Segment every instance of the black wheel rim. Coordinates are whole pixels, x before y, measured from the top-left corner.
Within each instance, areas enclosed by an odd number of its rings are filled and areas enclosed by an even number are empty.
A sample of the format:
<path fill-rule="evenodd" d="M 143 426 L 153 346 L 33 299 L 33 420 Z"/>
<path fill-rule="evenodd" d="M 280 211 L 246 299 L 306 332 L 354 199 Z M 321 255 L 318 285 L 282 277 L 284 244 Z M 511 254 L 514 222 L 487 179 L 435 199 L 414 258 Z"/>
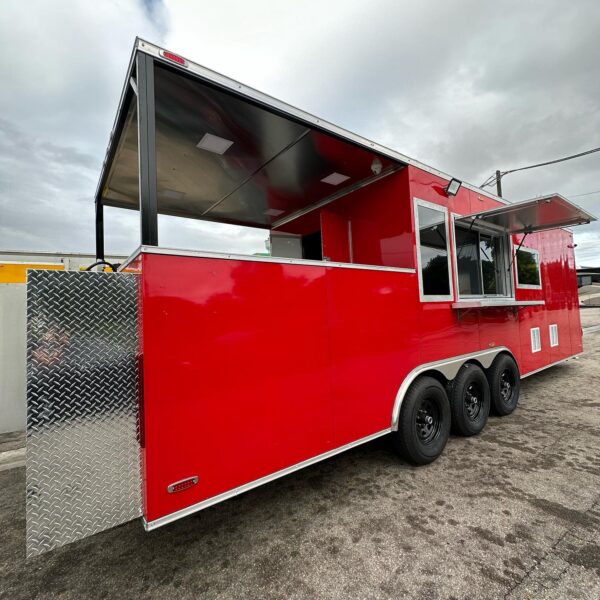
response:
<path fill-rule="evenodd" d="M 425 444 L 429 444 L 436 438 L 439 433 L 441 425 L 441 415 L 437 405 L 431 398 L 424 398 L 416 414 L 416 429 L 417 435 L 420 441 Z"/>
<path fill-rule="evenodd" d="M 514 387 L 514 379 L 511 372 L 507 368 L 501 373 L 499 382 L 500 386 L 500 397 L 505 404 L 510 402 Z"/>
<path fill-rule="evenodd" d="M 467 387 L 464 394 L 464 402 L 465 412 L 469 420 L 474 421 L 478 418 L 482 410 L 483 398 L 483 389 L 478 383 L 472 382 Z"/>

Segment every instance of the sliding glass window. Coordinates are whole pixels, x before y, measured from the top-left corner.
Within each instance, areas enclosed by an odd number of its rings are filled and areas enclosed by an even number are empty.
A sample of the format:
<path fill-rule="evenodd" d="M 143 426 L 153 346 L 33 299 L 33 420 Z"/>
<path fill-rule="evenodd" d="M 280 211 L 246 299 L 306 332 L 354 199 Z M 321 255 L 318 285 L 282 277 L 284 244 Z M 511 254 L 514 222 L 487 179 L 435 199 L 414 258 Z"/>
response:
<path fill-rule="evenodd" d="M 508 271 L 509 267 L 506 260 L 508 253 L 508 246 L 506 238 L 481 234 L 480 237 L 480 255 L 484 295 L 496 295 L 505 296 L 509 295 L 508 291 L 509 283 Z"/>
<path fill-rule="evenodd" d="M 464 295 L 482 295 L 481 277 L 479 259 L 479 237 L 478 232 L 457 227 L 455 231 L 456 254 L 459 294 Z"/>
<path fill-rule="evenodd" d="M 500 296 L 505 297 L 511 295 L 508 254 L 508 241 L 506 236 L 495 236 L 483 233 L 479 231 L 455 226 L 456 264 L 459 296 L 463 297 L 478 296 Z"/>

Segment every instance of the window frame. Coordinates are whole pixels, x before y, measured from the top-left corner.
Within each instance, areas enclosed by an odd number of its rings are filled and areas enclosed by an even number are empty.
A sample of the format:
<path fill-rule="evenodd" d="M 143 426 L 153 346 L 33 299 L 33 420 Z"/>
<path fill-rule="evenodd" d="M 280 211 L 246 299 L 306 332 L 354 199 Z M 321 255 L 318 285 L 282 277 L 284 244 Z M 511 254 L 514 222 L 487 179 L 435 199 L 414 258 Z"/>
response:
<path fill-rule="evenodd" d="M 452 272 L 452 243 L 450 239 L 449 216 L 449 212 L 447 207 L 414 197 L 413 202 L 416 260 L 419 291 L 419 298 L 421 302 L 454 302 L 454 284 Z M 421 259 L 421 249 L 420 232 L 418 210 L 419 206 L 444 213 L 444 222 L 446 234 L 446 243 L 449 295 L 425 295 L 423 287 L 423 279 Z"/>
<path fill-rule="evenodd" d="M 513 258 L 515 276 L 515 284 L 517 289 L 543 290 L 541 264 L 540 254 L 539 250 L 532 248 L 523 246 L 515 248 L 513 244 L 514 251 Z M 537 256 L 537 265 L 539 285 L 527 284 L 521 284 L 519 280 L 518 257 L 517 253 L 520 251 L 528 252 Z"/>
<path fill-rule="evenodd" d="M 489 298 L 515 300 L 515 288 L 514 284 L 515 270 L 515 265 L 511 258 L 514 254 L 512 242 L 512 236 L 509 234 L 495 235 L 489 231 L 474 227 L 472 230 L 478 232 L 478 252 L 480 252 L 481 234 L 492 237 L 498 237 L 502 239 L 504 262 L 508 264 L 508 268 L 505 278 L 505 284 L 507 288 L 506 294 L 487 294 L 483 291 L 484 287 L 482 265 L 480 257 L 478 261 L 481 288 L 482 294 L 461 294 L 460 290 L 458 274 L 458 249 L 456 243 L 456 220 L 464 216 L 457 213 L 452 213 L 452 232 L 453 262 L 456 293 L 458 300 Z"/>

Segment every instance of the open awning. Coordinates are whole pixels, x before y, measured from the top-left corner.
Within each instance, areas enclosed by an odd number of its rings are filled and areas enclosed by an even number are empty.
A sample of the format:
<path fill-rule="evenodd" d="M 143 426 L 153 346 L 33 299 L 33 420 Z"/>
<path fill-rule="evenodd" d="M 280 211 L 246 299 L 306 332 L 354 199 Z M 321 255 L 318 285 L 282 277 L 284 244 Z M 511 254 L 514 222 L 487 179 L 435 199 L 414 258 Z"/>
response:
<path fill-rule="evenodd" d="M 135 52 L 152 56 L 153 65 L 148 102 L 152 103 L 155 133 L 151 177 L 156 176 L 156 210 L 162 214 L 273 229 L 304 213 L 399 170 L 409 163 L 391 155 L 381 146 L 310 115 L 142 40 L 137 40 L 132 61 L 98 190 L 97 200 L 106 206 L 139 209 L 139 123 L 137 95 L 141 80 L 135 69 Z"/>
<path fill-rule="evenodd" d="M 595 217 L 559 194 L 553 194 L 547 196 L 506 205 L 501 207 L 475 213 L 455 219 L 456 224 L 492 231 L 512 234 L 527 233 L 586 224 L 596 220 Z"/>

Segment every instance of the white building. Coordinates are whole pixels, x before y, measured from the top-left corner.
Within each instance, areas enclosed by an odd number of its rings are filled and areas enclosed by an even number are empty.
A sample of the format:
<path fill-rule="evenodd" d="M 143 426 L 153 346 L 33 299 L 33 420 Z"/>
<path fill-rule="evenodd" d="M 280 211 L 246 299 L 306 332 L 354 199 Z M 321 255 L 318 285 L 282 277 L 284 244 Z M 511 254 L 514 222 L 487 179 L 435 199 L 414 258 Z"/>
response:
<path fill-rule="evenodd" d="M 80 270 L 94 263 L 96 257 L 90 254 L 35 252 L 0 251 L 0 433 L 24 430 L 26 421 L 26 272 L 28 268 L 71 270 Z M 114 256 L 106 259 L 113 264 L 121 262 L 127 257 L 121 256 Z"/>

